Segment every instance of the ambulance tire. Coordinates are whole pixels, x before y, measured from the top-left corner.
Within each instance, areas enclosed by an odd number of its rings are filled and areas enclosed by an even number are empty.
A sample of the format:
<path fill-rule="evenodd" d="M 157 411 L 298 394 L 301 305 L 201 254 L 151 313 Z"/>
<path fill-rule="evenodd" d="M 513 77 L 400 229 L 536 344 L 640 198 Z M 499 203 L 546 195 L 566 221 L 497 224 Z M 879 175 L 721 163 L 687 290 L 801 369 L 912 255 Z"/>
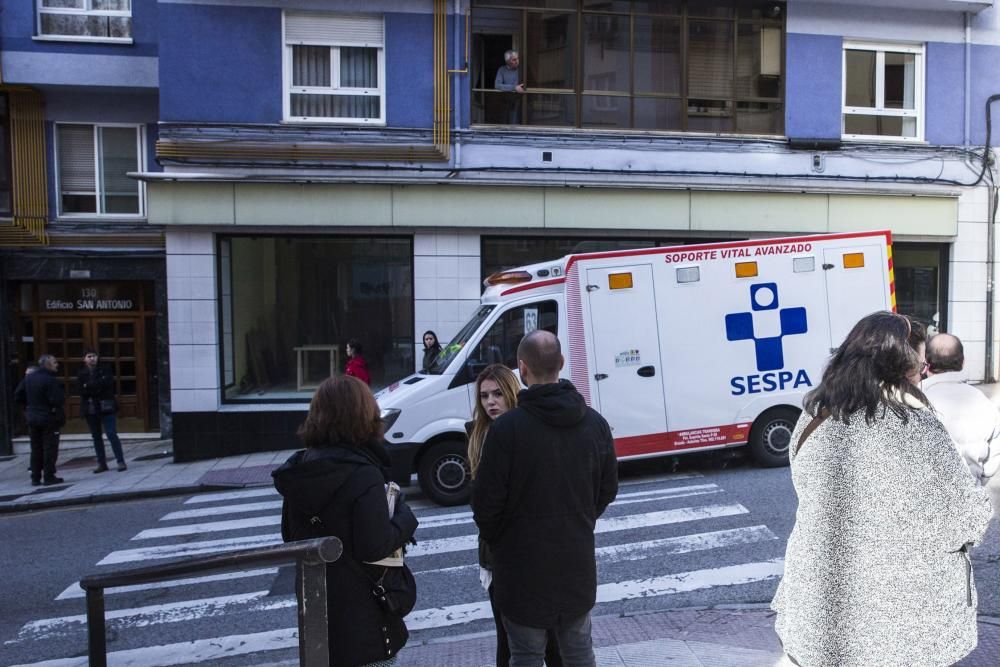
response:
<path fill-rule="evenodd" d="M 760 415 L 754 423 L 750 433 L 750 447 L 755 460 L 761 467 L 780 467 L 789 465 L 789 448 L 793 431 L 801 410 L 787 406 L 780 406 L 771 409 Z"/>
<path fill-rule="evenodd" d="M 462 505 L 468 502 L 471 490 L 470 486 L 471 474 L 467 456 L 467 447 L 464 441 L 455 439 L 440 441 L 432 445 L 422 454 L 418 466 L 418 478 L 421 489 L 430 500 L 442 506 Z"/>

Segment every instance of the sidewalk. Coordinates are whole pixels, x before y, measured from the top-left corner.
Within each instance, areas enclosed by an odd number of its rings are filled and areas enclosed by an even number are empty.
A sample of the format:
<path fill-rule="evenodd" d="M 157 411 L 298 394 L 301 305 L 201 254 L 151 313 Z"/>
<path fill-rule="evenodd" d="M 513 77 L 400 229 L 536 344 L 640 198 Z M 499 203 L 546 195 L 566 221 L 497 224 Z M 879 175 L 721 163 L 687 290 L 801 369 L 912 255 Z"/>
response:
<path fill-rule="evenodd" d="M 774 614 L 764 604 L 669 610 L 626 616 L 594 616 L 593 634 L 598 667 L 651 667 L 663 665 L 682 667 L 773 667 L 782 657 L 781 645 L 774 631 Z M 494 664 L 495 639 L 491 632 L 472 636 L 447 638 L 423 643 L 411 643 L 400 654 L 400 663 L 409 667 L 452 667 L 485 666 Z M 1000 620 L 981 616 L 979 626 L 979 643 L 975 651 L 959 663 L 956 667 L 994 667 L 1000 647 Z"/>
<path fill-rule="evenodd" d="M 28 454 L 0 457 L 0 514 L 21 511 L 90 503 L 107 502 L 272 484 L 270 472 L 290 455 L 291 451 L 266 452 L 184 463 L 173 463 L 172 442 L 168 440 L 123 443 L 128 471 L 117 472 L 112 458 L 110 471 L 93 475 L 96 462 L 92 447 L 61 450 L 56 473 L 66 481 L 60 485 L 31 487 Z"/>

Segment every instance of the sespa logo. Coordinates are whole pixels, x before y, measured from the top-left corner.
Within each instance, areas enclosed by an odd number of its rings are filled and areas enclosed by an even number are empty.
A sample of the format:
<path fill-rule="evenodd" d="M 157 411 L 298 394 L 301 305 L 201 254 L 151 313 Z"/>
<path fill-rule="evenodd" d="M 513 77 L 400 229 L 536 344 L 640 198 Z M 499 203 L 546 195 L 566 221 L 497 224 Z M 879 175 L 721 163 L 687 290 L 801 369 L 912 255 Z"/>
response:
<path fill-rule="evenodd" d="M 806 311 L 805 307 L 779 308 L 777 283 L 758 283 L 750 286 L 751 312 L 729 313 L 725 317 L 727 340 L 732 341 L 752 340 L 754 344 L 758 374 L 732 377 L 730 381 L 732 395 L 754 394 L 813 386 L 804 368 L 796 371 L 783 370 L 784 365 L 782 338 L 786 336 L 803 334 L 808 331 Z M 755 334 L 754 313 L 767 315 L 769 311 L 777 311 L 781 332 L 776 336 L 758 338 Z"/>

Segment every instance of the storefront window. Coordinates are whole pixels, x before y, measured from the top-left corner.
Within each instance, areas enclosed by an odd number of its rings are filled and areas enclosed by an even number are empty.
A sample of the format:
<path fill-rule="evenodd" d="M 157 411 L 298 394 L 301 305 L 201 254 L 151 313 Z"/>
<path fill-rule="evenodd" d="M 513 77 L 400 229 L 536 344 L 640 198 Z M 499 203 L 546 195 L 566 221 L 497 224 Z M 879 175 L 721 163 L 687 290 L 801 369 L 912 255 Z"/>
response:
<path fill-rule="evenodd" d="M 11 181 L 11 157 L 9 135 L 9 115 L 8 98 L 6 94 L 0 93 L 0 216 L 11 214 Z"/>
<path fill-rule="evenodd" d="M 361 343 L 374 390 L 407 375 L 413 367 L 412 241 L 408 238 L 370 238 L 258 237 L 223 238 L 220 253 L 222 369 L 225 398 L 230 401 L 307 401 L 323 378 L 344 372 L 347 340 L 356 339 Z"/>
<path fill-rule="evenodd" d="M 893 245 L 893 262 L 898 313 L 912 316 L 927 325 L 930 333 L 947 330 L 947 301 L 945 292 L 947 283 L 947 246 L 936 244 L 913 244 L 899 243 Z"/>

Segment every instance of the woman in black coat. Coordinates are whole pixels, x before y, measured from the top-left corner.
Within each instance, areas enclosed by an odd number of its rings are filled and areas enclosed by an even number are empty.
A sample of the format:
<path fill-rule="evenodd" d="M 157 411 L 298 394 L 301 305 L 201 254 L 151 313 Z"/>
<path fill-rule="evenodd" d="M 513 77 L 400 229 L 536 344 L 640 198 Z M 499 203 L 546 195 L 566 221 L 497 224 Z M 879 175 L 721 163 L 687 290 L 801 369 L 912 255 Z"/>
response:
<path fill-rule="evenodd" d="M 395 664 L 397 652 L 404 646 L 409 635 L 402 617 L 385 611 L 372 595 L 373 586 L 387 570 L 396 570 L 368 564 L 385 558 L 411 540 L 417 527 L 417 520 L 402 498 L 397 499 L 394 515 L 390 516 L 386 496 L 388 457 L 381 443 L 382 430 L 379 409 L 368 387 L 355 377 L 341 376 L 324 380 L 312 400 L 308 416 L 298 433 L 308 448 L 295 454 L 273 473 L 275 487 L 284 498 L 282 514 L 282 538 L 287 542 L 326 536 L 339 537 L 345 550 L 339 560 L 328 565 L 327 580 L 330 664 L 334 667 Z"/>
<path fill-rule="evenodd" d="M 434 331 L 428 329 L 423 335 L 424 353 L 422 363 L 422 371 L 429 371 L 434 364 L 441 352 L 442 348 Z"/>

